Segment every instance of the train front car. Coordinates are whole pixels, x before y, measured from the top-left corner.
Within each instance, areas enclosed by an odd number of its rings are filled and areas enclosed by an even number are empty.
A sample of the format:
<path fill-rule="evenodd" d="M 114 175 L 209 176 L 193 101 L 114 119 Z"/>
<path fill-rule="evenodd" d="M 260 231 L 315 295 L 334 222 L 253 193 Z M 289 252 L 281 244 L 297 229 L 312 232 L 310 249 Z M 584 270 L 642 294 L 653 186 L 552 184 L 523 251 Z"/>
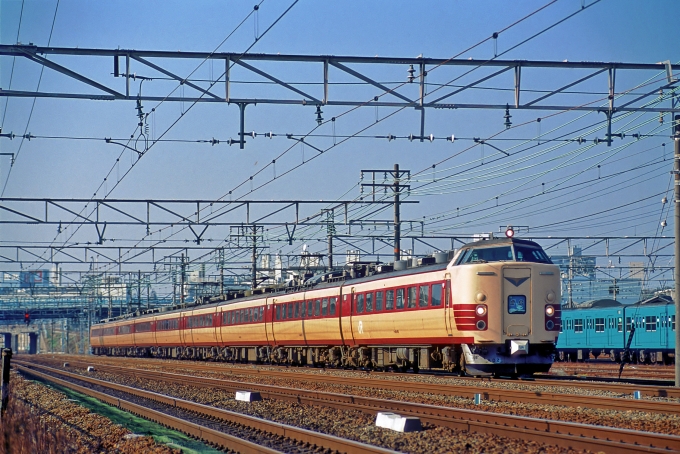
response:
<path fill-rule="evenodd" d="M 475 339 L 472 343 L 462 344 L 457 360 L 467 373 L 474 375 L 494 374 L 516 376 L 548 371 L 554 359 L 554 350 L 560 327 L 560 272 L 536 242 L 512 238 L 469 243 L 461 248 L 448 268 L 451 280 L 451 307 L 449 313 L 451 323 L 462 337 Z"/>

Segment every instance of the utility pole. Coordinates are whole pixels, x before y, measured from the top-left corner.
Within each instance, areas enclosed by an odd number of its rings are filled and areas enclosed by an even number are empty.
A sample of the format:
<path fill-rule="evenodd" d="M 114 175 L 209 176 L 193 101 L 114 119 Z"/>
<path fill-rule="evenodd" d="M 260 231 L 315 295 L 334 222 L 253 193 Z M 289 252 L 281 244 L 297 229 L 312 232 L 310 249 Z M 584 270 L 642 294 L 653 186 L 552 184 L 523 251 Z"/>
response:
<path fill-rule="evenodd" d="M 252 227 L 252 252 L 251 259 L 252 265 L 251 288 L 254 289 L 257 287 L 257 243 L 256 239 L 257 233 L 257 228 L 254 224 Z"/>
<path fill-rule="evenodd" d="M 138 270 L 137 292 L 137 301 L 138 305 L 137 306 L 137 310 L 140 311 L 141 309 L 141 270 Z"/>
<path fill-rule="evenodd" d="M 329 271 L 333 271 L 333 237 L 336 232 L 334 220 L 334 210 L 326 210 L 327 220 L 326 218 L 327 226 L 327 230 L 328 252 L 328 257 Z"/>
<path fill-rule="evenodd" d="M 253 224 L 248 226 L 243 225 L 238 227 L 232 226 L 230 231 L 236 230 L 237 233 L 231 233 L 230 236 L 231 240 L 236 239 L 237 243 L 240 242 L 240 238 L 244 238 L 247 243 L 243 246 L 239 246 L 237 247 L 251 248 L 251 289 L 255 289 L 257 286 L 257 251 L 258 237 L 261 237 L 264 242 L 264 227 Z"/>
<path fill-rule="evenodd" d="M 180 294 L 180 303 L 183 308 L 184 306 L 184 301 L 185 303 L 184 295 L 185 273 L 185 265 L 184 254 L 181 254 L 181 261 Z"/>
<path fill-rule="evenodd" d="M 680 326 L 678 325 L 680 313 L 680 115 L 675 115 L 674 154 L 674 217 L 675 257 L 674 270 L 675 292 L 674 296 L 675 314 L 675 386 L 680 388 Z"/>
<path fill-rule="evenodd" d="M 362 170 L 362 178 L 364 173 L 369 173 L 373 174 L 373 181 L 375 181 L 375 173 L 383 173 L 386 181 L 388 173 L 393 179 L 393 183 L 362 183 L 360 187 L 371 187 L 374 195 L 376 187 L 391 188 L 393 193 L 394 201 L 394 260 L 395 262 L 401 259 L 401 251 L 400 242 L 401 238 L 400 231 L 400 198 L 401 192 L 405 189 L 410 190 L 410 185 L 404 185 L 400 183 L 405 175 L 407 180 L 410 180 L 410 170 L 399 170 L 399 164 L 395 164 L 393 170 Z"/>

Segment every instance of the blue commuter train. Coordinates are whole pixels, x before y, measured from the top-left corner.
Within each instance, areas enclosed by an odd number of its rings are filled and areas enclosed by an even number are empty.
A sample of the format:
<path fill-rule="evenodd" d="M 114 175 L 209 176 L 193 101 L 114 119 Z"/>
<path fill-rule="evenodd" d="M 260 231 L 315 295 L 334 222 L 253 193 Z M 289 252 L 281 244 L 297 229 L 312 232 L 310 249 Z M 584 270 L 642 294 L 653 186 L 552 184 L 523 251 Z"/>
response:
<path fill-rule="evenodd" d="M 671 364 L 674 360 L 676 319 L 674 302 L 669 298 L 662 295 L 631 305 L 624 305 L 612 300 L 597 301 L 588 307 L 562 310 L 561 327 L 556 349 L 558 361 L 581 361 L 589 359 L 591 353 L 595 358 L 608 356 L 612 361 L 620 362 L 630 337 L 630 361 L 640 363 L 650 363 Z"/>

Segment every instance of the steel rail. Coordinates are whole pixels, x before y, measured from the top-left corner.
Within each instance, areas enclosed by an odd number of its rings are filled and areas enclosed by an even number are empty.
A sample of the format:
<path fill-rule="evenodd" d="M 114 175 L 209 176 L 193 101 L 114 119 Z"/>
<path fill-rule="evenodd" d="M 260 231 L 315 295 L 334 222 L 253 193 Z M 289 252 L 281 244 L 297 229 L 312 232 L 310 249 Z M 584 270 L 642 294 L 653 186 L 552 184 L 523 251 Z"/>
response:
<path fill-rule="evenodd" d="M 240 425 L 274 435 L 291 439 L 301 444 L 322 447 L 330 452 L 346 453 L 350 454 L 367 453 L 385 454 L 395 452 L 387 449 L 279 423 L 173 397 L 67 372 L 45 366 L 19 362 L 15 362 L 17 368 L 21 373 L 41 378 L 98 399 L 106 403 L 188 434 L 214 445 L 244 453 L 260 453 L 271 454 L 280 452 L 201 425 L 197 424 L 88 388 L 30 368 L 33 367 L 40 368 L 53 374 L 57 374 L 106 388 L 127 393 L 211 418 Z"/>
<path fill-rule="evenodd" d="M 280 371 L 235 367 L 216 369 L 214 365 L 182 364 L 185 368 L 202 371 L 217 372 L 226 374 L 250 376 L 255 375 L 340 385 L 359 386 L 405 392 L 431 393 L 441 395 L 473 398 L 475 394 L 481 394 L 485 400 L 509 402 L 559 405 L 575 407 L 626 411 L 630 410 L 655 413 L 680 415 L 680 403 L 617 398 L 618 397 L 586 396 L 526 390 L 512 390 L 479 386 L 423 383 L 364 377 L 348 383 L 347 378 L 335 376 L 324 376 L 302 372 Z M 528 385 L 555 386 L 605 391 L 633 395 L 634 391 L 640 391 L 641 395 L 649 397 L 680 398 L 680 389 L 671 387 L 609 383 L 557 383 L 548 378 L 521 382 Z M 135 360 L 139 364 L 159 365 L 157 361 Z M 515 380 L 501 380 L 494 379 L 493 383 L 519 383 Z M 389 373 L 372 372 L 371 375 L 394 375 Z M 480 381 L 470 377 L 469 381 Z M 108 367 L 124 367 L 114 365 Z M 463 376 L 456 379 L 465 379 Z"/>
<path fill-rule="evenodd" d="M 357 387 L 366 387 L 403 392 L 413 392 L 469 398 L 474 398 L 475 394 L 481 394 L 483 399 L 489 401 L 527 403 L 546 405 L 559 405 L 575 407 L 625 411 L 629 410 L 656 413 L 680 415 L 680 404 L 672 402 L 665 402 L 616 398 L 596 396 L 586 396 L 534 391 L 496 389 L 485 387 L 445 385 L 441 385 L 418 382 L 405 383 L 396 381 L 365 378 L 352 379 L 350 386 Z M 151 378 L 160 376 L 164 379 L 183 381 L 199 379 L 216 386 L 227 386 L 231 389 L 242 388 L 246 385 L 261 392 L 273 389 L 285 390 L 286 388 L 234 381 L 228 382 L 221 379 L 216 379 L 163 372 L 150 371 L 119 366 L 99 366 L 101 370 L 107 368 L 118 373 L 124 373 L 139 377 L 144 376 Z M 340 377 L 313 377 L 308 375 L 305 380 L 317 383 L 321 382 L 348 386 L 348 378 Z M 284 378 L 291 379 L 289 375 Z"/>
<path fill-rule="evenodd" d="M 344 410 L 357 410 L 372 414 L 382 411 L 391 411 L 408 416 L 416 416 L 425 422 L 454 429 L 493 434 L 506 437 L 528 439 L 538 442 L 577 449 L 594 449 L 598 451 L 622 453 L 644 452 L 665 453 L 680 450 L 680 436 L 653 433 L 568 422 L 556 421 L 425 404 L 421 404 L 343 394 L 295 389 L 201 377 L 100 365 L 99 370 L 109 369 L 118 373 L 127 373 L 137 378 L 232 391 L 243 390 L 245 385 L 252 391 L 259 391 L 264 398 L 292 401 L 303 404 L 328 406 Z M 56 369 L 52 369 L 59 373 L 88 378 Z M 352 385 L 361 387 L 361 380 L 355 380 Z"/>

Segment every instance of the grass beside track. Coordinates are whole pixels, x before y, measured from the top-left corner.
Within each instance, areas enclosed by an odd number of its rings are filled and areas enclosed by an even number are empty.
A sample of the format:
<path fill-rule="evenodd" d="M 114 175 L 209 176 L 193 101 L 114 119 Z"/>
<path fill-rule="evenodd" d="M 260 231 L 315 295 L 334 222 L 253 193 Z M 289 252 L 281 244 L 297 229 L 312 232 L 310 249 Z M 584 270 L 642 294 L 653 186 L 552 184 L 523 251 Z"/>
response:
<path fill-rule="evenodd" d="M 173 448 L 180 449 L 186 454 L 218 454 L 222 452 L 189 437 L 180 432 L 175 431 L 102 402 L 94 398 L 51 383 L 40 381 L 41 384 L 64 394 L 71 400 L 95 413 L 99 414 L 128 429 L 133 433 L 152 437 L 156 442 Z"/>

